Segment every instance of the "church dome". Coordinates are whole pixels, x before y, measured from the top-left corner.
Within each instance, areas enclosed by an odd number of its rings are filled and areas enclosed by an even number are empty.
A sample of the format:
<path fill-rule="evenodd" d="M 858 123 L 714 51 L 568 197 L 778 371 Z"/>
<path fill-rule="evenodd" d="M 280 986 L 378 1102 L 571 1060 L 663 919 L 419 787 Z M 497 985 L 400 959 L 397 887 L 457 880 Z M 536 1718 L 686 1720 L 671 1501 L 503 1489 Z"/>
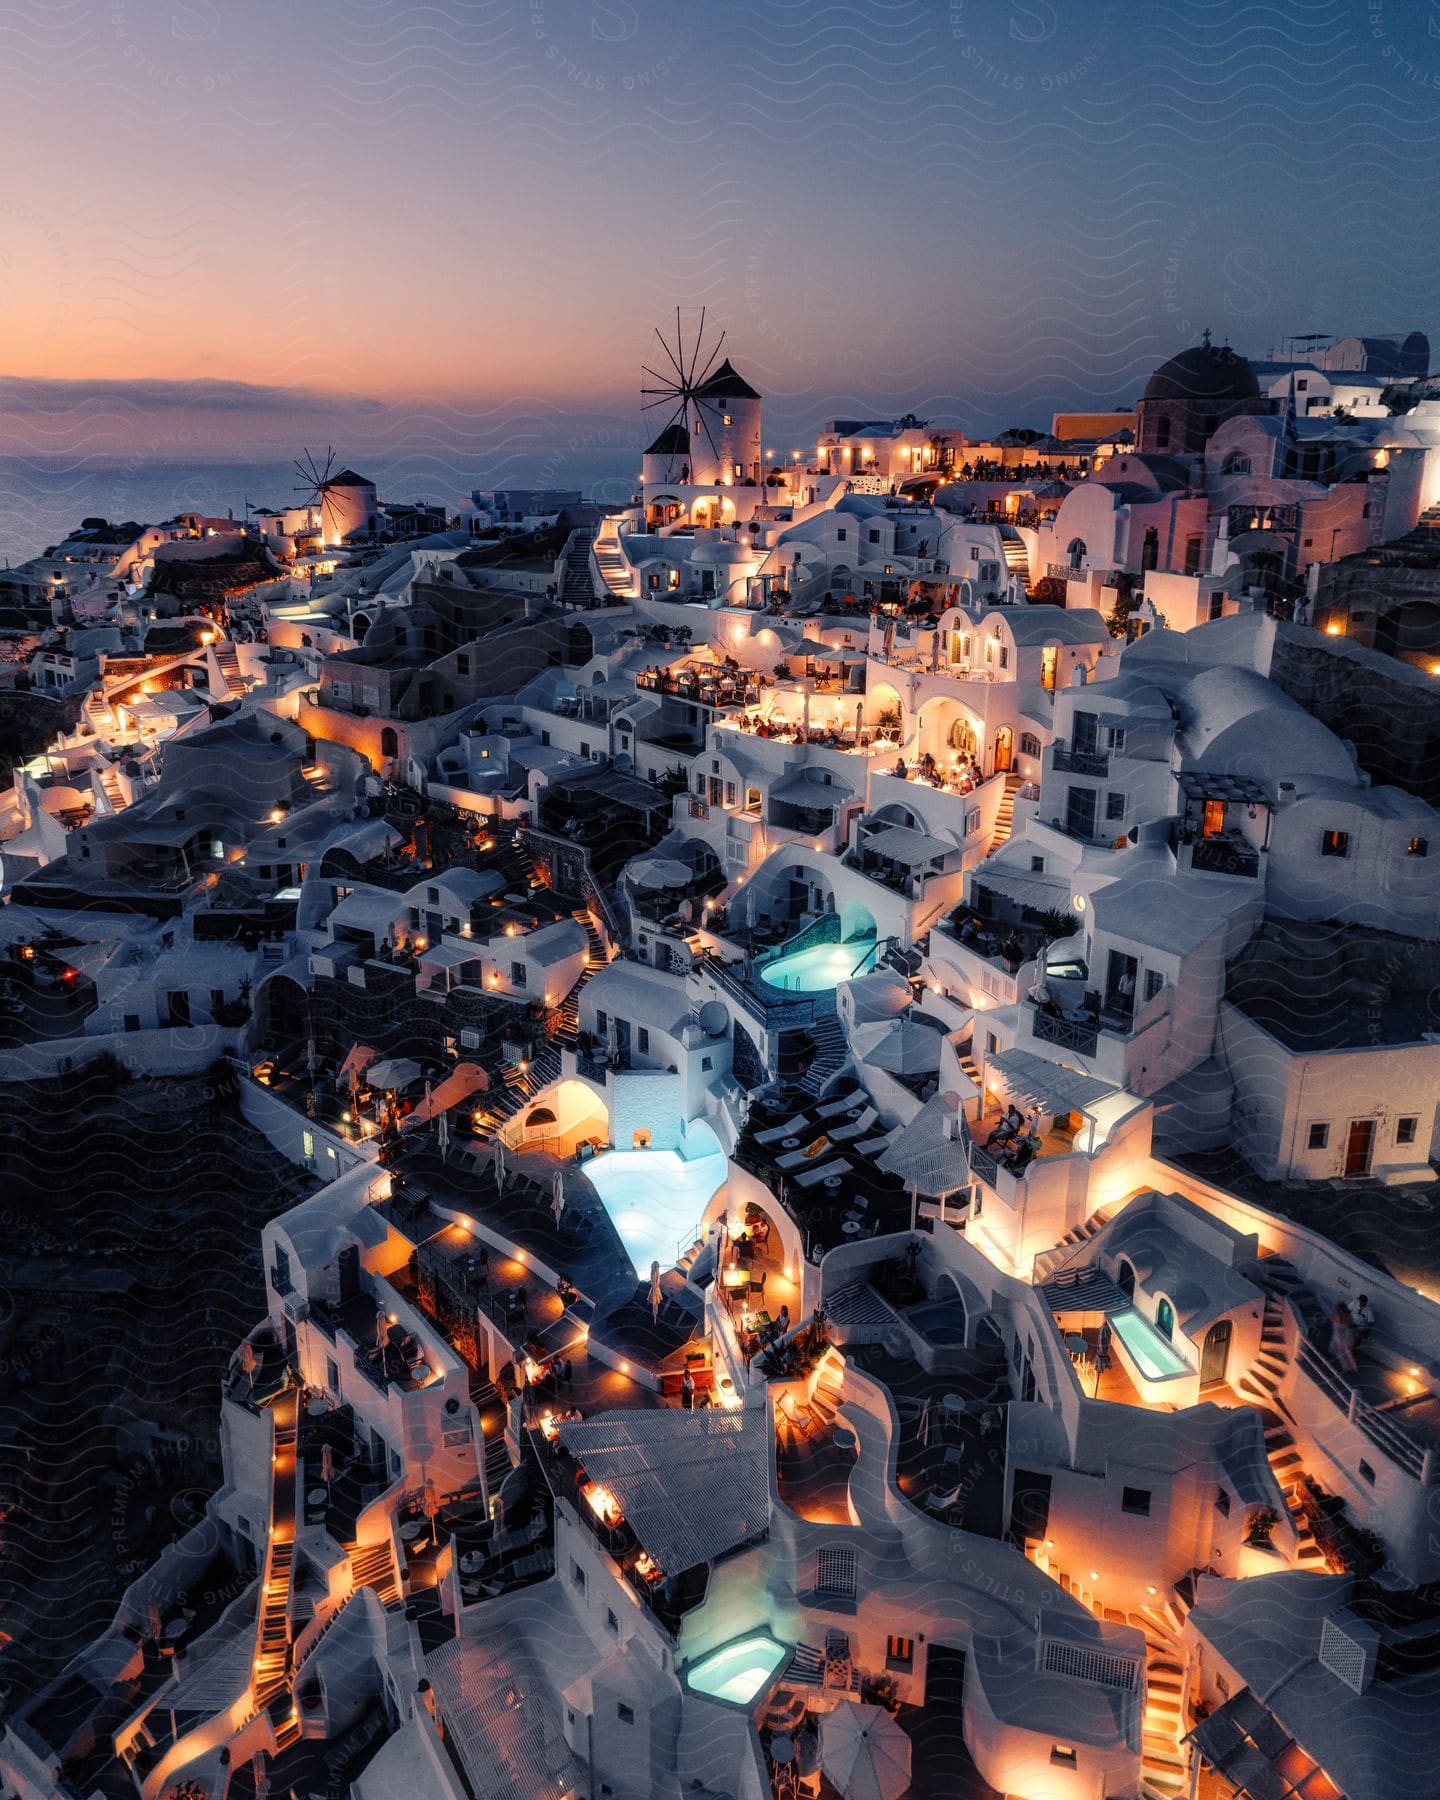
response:
<path fill-rule="evenodd" d="M 1212 344 L 1207 340 L 1170 358 L 1151 376 L 1145 387 L 1143 398 L 1146 402 L 1183 401 L 1202 402 L 1212 406 L 1237 404 L 1259 398 L 1259 385 L 1250 363 L 1229 346 Z"/>

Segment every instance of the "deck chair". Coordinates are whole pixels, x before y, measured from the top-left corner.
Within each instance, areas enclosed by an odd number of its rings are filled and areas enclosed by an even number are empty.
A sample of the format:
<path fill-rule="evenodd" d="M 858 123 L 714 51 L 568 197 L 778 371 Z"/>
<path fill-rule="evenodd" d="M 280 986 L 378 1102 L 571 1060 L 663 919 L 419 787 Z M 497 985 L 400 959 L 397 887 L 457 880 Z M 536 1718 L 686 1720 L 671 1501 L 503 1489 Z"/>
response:
<path fill-rule="evenodd" d="M 832 1142 L 840 1143 L 861 1137 L 871 1129 L 876 1119 L 873 1109 L 867 1108 L 865 1113 L 858 1119 L 850 1124 L 833 1129 L 829 1134 Z"/>
<path fill-rule="evenodd" d="M 837 1117 L 850 1110 L 862 1100 L 863 1095 L 852 1089 L 847 1095 L 821 1106 L 817 1110 L 819 1117 L 828 1119 Z"/>
<path fill-rule="evenodd" d="M 803 1134 L 808 1128 L 809 1122 L 804 1114 L 798 1114 L 784 1124 L 756 1134 L 755 1141 L 762 1144 L 778 1143 L 786 1137 Z"/>
<path fill-rule="evenodd" d="M 825 1163 L 807 1173 L 795 1175 L 795 1179 L 798 1185 L 808 1188 L 816 1185 L 832 1177 L 842 1177 L 850 1172 L 850 1164 L 842 1158 Z"/>

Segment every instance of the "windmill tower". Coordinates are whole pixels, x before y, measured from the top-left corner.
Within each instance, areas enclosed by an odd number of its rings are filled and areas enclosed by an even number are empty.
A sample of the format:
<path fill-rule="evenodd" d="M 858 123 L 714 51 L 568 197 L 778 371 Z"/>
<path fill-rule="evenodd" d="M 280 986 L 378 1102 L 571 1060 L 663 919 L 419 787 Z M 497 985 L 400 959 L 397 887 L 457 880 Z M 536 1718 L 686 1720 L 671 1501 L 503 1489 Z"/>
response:
<path fill-rule="evenodd" d="M 654 332 L 663 353 L 658 367 L 643 366 L 642 411 L 661 427 L 644 454 L 642 479 L 647 485 L 728 486 L 760 481 L 761 473 L 760 396 L 721 355 L 726 333 L 708 341 L 704 307 L 691 339 L 677 307 L 673 341 L 658 326 Z"/>
<path fill-rule="evenodd" d="M 328 447 L 323 467 L 308 450 L 293 466 L 300 478 L 296 491 L 302 494 L 306 506 L 317 520 L 322 538 L 326 546 L 337 546 L 353 539 L 378 535 L 379 518 L 377 489 L 373 482 L 349 468 L 334 472 L 335 451 Z"/>

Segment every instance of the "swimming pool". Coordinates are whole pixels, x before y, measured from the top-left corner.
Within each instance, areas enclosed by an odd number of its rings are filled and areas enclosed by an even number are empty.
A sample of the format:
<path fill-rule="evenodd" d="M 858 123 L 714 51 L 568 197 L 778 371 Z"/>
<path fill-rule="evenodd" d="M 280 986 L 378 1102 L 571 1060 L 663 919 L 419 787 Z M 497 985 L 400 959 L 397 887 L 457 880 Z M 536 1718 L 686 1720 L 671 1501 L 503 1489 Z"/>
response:
<path fill-rule="evenodd" d="M 1192 1373 L 1191 1369 L 1175 1349 L 1138 1310 L 1132 1307 L 1111 1315 L 1109 1321 L 1113 1331 L 1118 1336 L 1140 1374 L 1148 1380 L 1163 1381 Z"/>
<path fill-rule="evenodd" d="M 686 1672 L 687 1685 L 694 1691 L 736 1706 L 750 1707 L 791 1654 L 790 1648 L 764 1633 L 756 1633 L 722 1647 L 704 1657 Z"/>
<path fill-rule="evenodd" d="M 695 1228 L 710 1199 L 727 1178 L 726 1158 L 718 1149 L 687 1158 L 670 1149 L 632 1150 L 605 1151 L 583 1164 L 584 1172 L 603 1203 L 638 1276 L 648 1277 L 652 1261 L 659 1261 L 663 1271 L 673 1267 L 682 1248 L 680 1240 Z"/>
<path fill-rule="evenodd" d="M 817 944 L 783 955 L 760 968 L 760 976 L 765 983 L 782 991 L 804 993 L 832 990 L 838 983 L 868 972 L 874 965 L 878 952 L 878 941 Z"/>

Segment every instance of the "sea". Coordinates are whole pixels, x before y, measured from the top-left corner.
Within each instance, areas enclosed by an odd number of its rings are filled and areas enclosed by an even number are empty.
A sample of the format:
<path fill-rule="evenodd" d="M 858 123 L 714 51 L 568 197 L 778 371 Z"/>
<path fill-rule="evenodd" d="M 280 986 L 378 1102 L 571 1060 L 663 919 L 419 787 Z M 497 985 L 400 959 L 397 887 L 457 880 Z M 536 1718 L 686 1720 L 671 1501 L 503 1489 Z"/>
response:
<path fill-rule="evenodd" d="M 298 503 L 303 492 L 293 460 L 173 461 L 0 455 L 0 563 L 15 565 L 61 541 L 85 517 L 152 523 L 189 510 L 243 521 L 247 504 L 274 507 Z M 636 450 L 559 444 L 554 450 L 505 455 L 468 468 L 438 457 L 411 460 L 355 455 L 350 462 L 376 482 L 382 500 L 442 502 L 453 512 L 469 501 L 472 490 L 531 486 L 579 491 L 585 498 L 607 506 L 624 503 L 635 490 Z"/>

